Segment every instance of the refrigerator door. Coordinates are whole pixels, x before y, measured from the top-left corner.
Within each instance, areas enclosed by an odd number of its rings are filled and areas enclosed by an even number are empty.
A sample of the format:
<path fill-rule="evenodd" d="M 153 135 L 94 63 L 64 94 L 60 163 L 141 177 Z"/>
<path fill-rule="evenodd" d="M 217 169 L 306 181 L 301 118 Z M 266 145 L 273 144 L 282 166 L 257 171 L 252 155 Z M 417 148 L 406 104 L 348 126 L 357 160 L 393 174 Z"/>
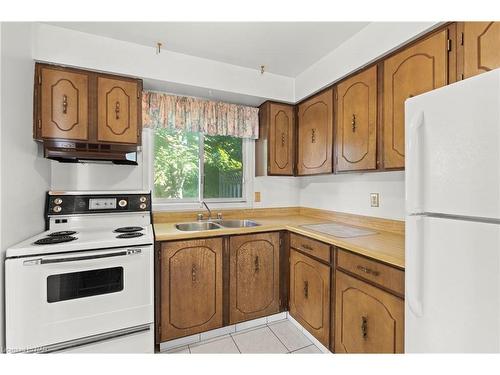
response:
<path fill-rule="evenodd" d="M 448 352 L 465 353 L 500 352 L 500 224 L 484 223 L 420 216 L 406 216 L 406 273 L 405 320 L 405 352 L 437 353 Z"/>
<path fill-rule="evenodd" d="M 424 212 L 495 219 L 500 219 L 500 70 L 495 70 L 415 97 L 407 100 L 405 120 L 406 126 L 406 210 L 408 214 Z"/>

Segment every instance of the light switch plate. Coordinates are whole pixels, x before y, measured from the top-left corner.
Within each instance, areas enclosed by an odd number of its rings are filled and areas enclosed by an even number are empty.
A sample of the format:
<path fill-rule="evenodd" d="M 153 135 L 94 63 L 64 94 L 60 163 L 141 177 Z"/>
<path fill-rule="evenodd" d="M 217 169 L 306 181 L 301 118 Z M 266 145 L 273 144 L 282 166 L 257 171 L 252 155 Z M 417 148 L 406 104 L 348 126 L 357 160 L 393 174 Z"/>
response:
<path fill-rule="evenodd" d="M 259 192 L 255 192 L 254 195 L 254 201 L 257 202 L 261 202 L 261 193 Z"/>
<path fill-rule="evenodd" d="M 371 193 L 370 195 L 370 199 L 371 207 L 379 207 L 379 193 Z"/>

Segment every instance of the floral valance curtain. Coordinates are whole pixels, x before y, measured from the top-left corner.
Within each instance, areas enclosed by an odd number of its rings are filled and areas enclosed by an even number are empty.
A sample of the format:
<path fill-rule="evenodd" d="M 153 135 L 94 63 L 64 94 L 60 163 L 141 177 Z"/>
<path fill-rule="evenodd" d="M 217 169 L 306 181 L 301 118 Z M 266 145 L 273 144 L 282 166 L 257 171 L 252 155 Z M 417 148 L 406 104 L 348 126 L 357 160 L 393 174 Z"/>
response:
<path fill-rule="evenodd" d="M 158 92 L 144 91 L 142 104 L 143 128 L 165 128 L 204 133 L 210 135 L 225 135 L 243 138 L 258 139 L 258 108 L 201 99 L 197 98 L 172 95 Z"/>

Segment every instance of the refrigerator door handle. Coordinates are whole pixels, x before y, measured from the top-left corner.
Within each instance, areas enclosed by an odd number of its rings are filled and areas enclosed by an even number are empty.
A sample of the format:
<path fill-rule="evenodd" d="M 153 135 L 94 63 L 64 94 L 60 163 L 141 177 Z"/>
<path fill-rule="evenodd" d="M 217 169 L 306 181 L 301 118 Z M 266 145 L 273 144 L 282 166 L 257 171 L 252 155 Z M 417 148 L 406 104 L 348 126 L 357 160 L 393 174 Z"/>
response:
<path fill-rule="evenodd" d="M 410 216 L 408 222 L 411 226 L 407 232 L 408 234 L 406 246 L 407 250 L 407 256 L 408 260 L 406 270 L 406 297 L 410 309 L 416 317 L 421 317 L 423 314 L 423 309 L 422 305 L 423 293 L 423 242 L 424 233 L 423 228 L 424 222 L 424 218 L 420 216 Z"/>
<path fill-rule="evenodd" d="M 423 179 L 421 153 L 423 138 L 424 115 L 423 111 L 419 111 L 413 118 L 409 126 L 409 135 L 407 155 L 408 155 L 408 162 L 406 168 L 407 195 L 406 199 L 409 204 L 407 208 L 409 214 L 419 213 L 423 212 L 422 191 L 423 193 Z"/>

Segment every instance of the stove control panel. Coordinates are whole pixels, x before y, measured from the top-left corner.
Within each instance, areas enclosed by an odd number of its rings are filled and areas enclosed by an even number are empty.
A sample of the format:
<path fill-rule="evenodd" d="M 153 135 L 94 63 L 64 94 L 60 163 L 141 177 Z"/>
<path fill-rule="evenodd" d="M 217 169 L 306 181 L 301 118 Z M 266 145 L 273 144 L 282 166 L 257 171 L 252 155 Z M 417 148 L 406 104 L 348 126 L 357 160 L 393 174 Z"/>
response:
<path fill-rule="evenodd" d="M 47 192 L 47 199 L 46 212 L 47 216 L 57 216 L 81 214 L 112 213 L 151 212 L 151 193 L 139 193 L 135 194 L 127 193 L 119 194 L 121 193 L 114 194 L 100 193 L 84 194 L 57 192 Z"/>

